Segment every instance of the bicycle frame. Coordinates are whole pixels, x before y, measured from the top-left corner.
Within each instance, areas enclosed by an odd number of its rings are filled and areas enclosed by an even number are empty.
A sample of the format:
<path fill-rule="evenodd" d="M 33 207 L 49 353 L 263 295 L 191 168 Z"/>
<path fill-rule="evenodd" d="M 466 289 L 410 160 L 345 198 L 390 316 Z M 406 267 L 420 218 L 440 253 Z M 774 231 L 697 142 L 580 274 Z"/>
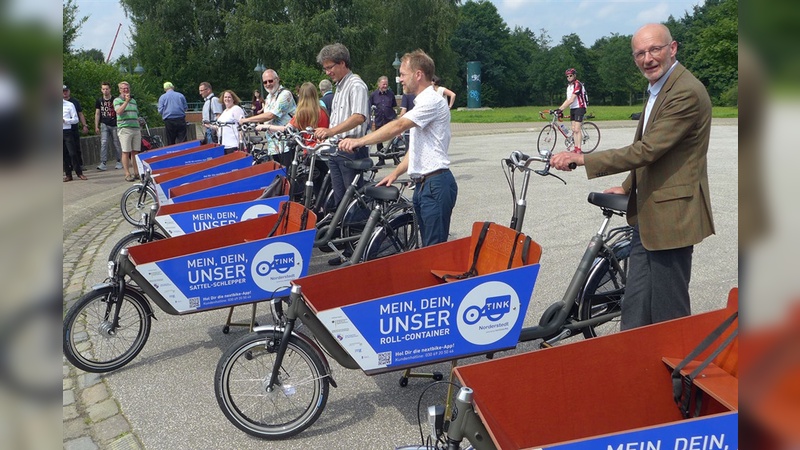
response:
<path fill-rule="evenodd" d="M 595 260 L 603 253 L 624 277 L 624 273 L 606 242 L 609 229 L 610 220 L 613 215 L 624 215 L 621 211 L 608 206 L 599 205 L 604 218 L 598 230 L 590 240 L 584 253 L 561 301 L 552 304 L 544 311 L 539 325 L 523 328 L 519 339 L 520 343 L 543 338 L 548 346 L 572 336 L 582 329 L 607 322 L 619 316 L 620 312 L 616 311 L 598 316 L 588 320 L 575 320 L 576 304 L 584 290 Z M 538 156 L 528 156 L 515 150 L 504 162 L 511 172 L 511 176 L 506 175 L 515 205 L 510 227 L 520 232 L 522 228 L 527 206 L 527 193 L 532 171 L 541 176 L 552 176 L 567 184 L 564 180 L 549 172 L 551 152 L 546 152 Z M 516 169 L 523 172 L 521 195 L 517 198 L 513 173 Z M 542 162 L 546 165 L 541 171 L 528 168 L 533 161 Z"/>

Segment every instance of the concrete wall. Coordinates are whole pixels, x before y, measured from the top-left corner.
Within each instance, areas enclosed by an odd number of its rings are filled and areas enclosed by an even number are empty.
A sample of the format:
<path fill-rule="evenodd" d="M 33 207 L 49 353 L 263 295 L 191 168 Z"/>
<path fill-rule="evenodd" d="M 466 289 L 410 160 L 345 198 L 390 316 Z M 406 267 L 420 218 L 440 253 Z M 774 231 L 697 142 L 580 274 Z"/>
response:
<path fill-rule="evenodd" d="M 93 135 L 91 136 L 81 137 L 81 150 L 84 166 L 88 168 L 100 162 L 100 158 L 101 140 L 99 135 Z M 196 124 L 192 123 L 187 123 L 187 140 L 196 140 L 200 134 L 197 130 Z M 166 142 L 165 129 L 162 127 L 156 128 L 150 127 L 151 134 L 161 136 L 162 142 Z"/>

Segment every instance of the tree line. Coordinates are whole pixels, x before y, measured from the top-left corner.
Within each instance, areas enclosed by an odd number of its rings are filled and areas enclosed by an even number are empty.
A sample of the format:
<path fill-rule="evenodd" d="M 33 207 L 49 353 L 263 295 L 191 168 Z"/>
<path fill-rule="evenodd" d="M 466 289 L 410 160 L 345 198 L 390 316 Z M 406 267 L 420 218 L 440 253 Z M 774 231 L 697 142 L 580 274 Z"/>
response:
<path fill-rule="evenodd" d="M 71 0 L 66 0 L 64 7 L 64 76 L 73 86 L 73 94 L 93 99 L 102 78 L 113 82 L 133 77 L 133 87 L 146 100 L 157 100 L 163 80 L 170 80 L 191 100 L 199 100 L 195 90 L 201 81 L 210 81 L 217 91 L 232 89 L 247 99 L 259 87 L 260 75 L 253 70 L 258 63 L 278 71 L 285 87 L 293 88 L 305 81 L 319 82 L 325 76 L 315 58 L 323 45 L 341 41 L 351 52 L 353 71 L 374 87 L 379 76 L 386 75 L 393 81 L 395 56 L 421 47 L 433 57 L 443 84 L 458 94 L 456 106 L 466 106 L 466 62 L 481 61 L 481 105 L 492 107 L 557 104 L 563 99 L 563 70 L 574 66 L 587 86 L 591 104 L 628 105 L 640 102 L 647 85 L 631 59 L 630 36 L 613 33 L 587 47 L 574 32 L 555 43 L 545 29 L 535 32 L 523 27 L 509 28 L 489 1 L 429 0 L 156 0 L 119 0 L 132 23 L 132 52 L 107 65 L 100 50 L 94 49 L 76 52 L 70 48 L 85 19 Z M 716 105 L 736 105 L 738 84 L 738 0 L 708 0 L 680 18 L 671 17 L 666 21 L 679 45 L 678 59 L 705 84 Z M 142 75 L 120 74 L 119 67 L 144 66 Z"/>

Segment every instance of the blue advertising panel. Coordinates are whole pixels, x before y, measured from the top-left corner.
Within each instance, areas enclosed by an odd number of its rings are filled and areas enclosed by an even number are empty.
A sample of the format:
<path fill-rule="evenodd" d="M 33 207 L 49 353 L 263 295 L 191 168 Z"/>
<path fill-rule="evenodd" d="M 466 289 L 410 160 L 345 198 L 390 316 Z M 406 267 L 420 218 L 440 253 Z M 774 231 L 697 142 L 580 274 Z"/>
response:
<path fill-rule="evenodd" d="M 391 296 L 318 312 L 317 317 L 366 373 L 417 366 L 515 347 L 523 324 L 540 266 L 535 264 Z"/>
<path fill-rule="evenodd" d="M 281 196 L 207 208 L 172 214 L 158 215 L 155 219 L 158 224 L 168 235 L 172 237 L 226 225 L 277 213 L 281 202 L 290 200 L 288 196 Z"/>
<path fill-rule="evenodd" d="M 179 203 L 191 200 L 196 200 L 259 189 L 263 189 L 269 186 L 276 176 L 285 173 L 282 169 L 270 171 L 216 186 L 175 197 L 169 199 L 174 203 Z"/>
<path fill-rule="evenodd" d="M 177 186 L 215 176 L 251 166 L 253 161 L 249 158 L 242 158 L 223 164 L 219 165 L 200 171 L 193 173 L 161 183 L 156 183 L 156 188 L 159 200 L 159 203 L 164 203 L 169 196 L 169 189 Z M 153 178 L 157 181 L 157 176 Z"/>
<path fill-rule="evenodd" d="M 149 167 L 153 171 L 169 168 L 178 167 L 207 161 L 213 158 L 225 155 L 224 154 L 224 148 L 221 146 L 211 148 L 173 157 L 159 161 L 153 162 L 144 161 L 144 165 Z"/>
<path fill-rule="evenodd" d="M 141 174 L 144 172 L 143 162 L 149 159 L 164 155 L 173 153 L 200 146 L 200 140 L 194 140 L 155 149 L 140 153 L 135 156 L 135 160 Z"/>
<path fill-rule="evenodd" d="M 194 312 L 265 300 L 289 294 L 290 282 L 307 274 L 316 230 L 312 229 L 191 254 L 169 259 L 138 265 L 137 269 L 144 277 L 179 313 Z"/>
<path fill-rule="evenodd" d="M 723 414 L 702 417 L 635 431 L 631 431 L 573 442 L 567 444 L 544 447 L 548 450 L 700 450 L 738 450 L 738 412 L 732 412 Z"/>

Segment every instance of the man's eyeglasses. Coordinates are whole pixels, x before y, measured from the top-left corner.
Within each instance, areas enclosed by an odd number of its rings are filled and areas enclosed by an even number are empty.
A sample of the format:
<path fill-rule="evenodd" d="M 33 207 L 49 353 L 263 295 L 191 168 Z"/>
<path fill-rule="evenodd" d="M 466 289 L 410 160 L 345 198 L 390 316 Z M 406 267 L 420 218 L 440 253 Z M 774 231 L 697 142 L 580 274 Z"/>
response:
<path fill-rule="evenodd" d="M 656 57 L 661 54 L 662 50 L 670 45 L 670 43 L 659 46 L 654 46 L 649 48 L 648 50 L 635 52 L 632 55 L 636 61 L 640 61 L 644 59 L 645 56 L 648 52 L 652 57 Z"/>
<path fill-rule="evenodd" d="M 324 71 L 326 71 L 327 72 L 332 70 L 338 63 L 335 63 L 327 66 L 323 66 Z"/>
<path fill-rule="evenodd" d="M 273 79 L 269 79 L 267 80 L 263 80 L 263 82 L 262 82 L 264 85 L 271 84 L 276 80 Z"/>

